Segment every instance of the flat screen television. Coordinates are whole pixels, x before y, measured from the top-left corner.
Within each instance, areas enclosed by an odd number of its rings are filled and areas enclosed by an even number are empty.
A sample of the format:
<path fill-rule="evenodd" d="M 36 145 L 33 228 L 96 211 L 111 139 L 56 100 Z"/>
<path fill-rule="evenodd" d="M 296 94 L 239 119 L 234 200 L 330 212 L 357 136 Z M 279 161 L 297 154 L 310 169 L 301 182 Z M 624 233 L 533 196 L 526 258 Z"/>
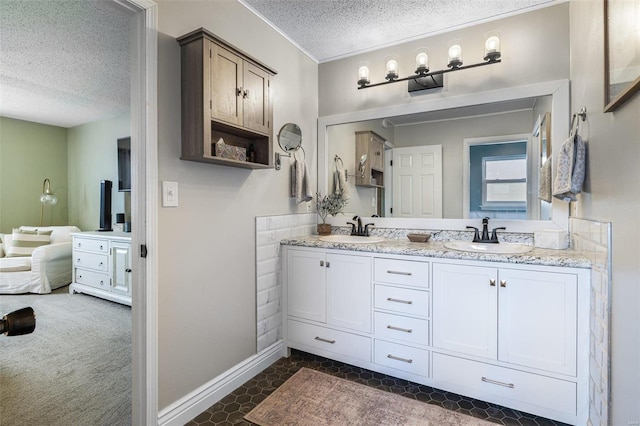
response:
<path fill-rule="evenodd" d="M 118 160 L 118 191 L 123 192 L 127 192 L 131 191 L 131 140 L 130 136 L 125 138 L 120 138 L 117 140 Z"/>

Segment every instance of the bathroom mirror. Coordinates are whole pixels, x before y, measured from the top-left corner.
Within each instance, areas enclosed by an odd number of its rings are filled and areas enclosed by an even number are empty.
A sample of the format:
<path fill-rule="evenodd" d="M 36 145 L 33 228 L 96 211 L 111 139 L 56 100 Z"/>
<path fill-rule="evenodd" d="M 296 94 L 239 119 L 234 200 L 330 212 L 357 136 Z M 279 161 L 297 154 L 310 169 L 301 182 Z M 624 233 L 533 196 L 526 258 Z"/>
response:
<path fill-rule="evenodd" d="M 449 98 L 441 98 L 320 118 L 318 131 L 319 151 L 319 185 L 325 185 L 325 189 L 331 187 L 333 176 L 332 163 L 327 160 L 338 154 L 344 161 L 350 175 L 357 172 L 353 146 L 347 142 L 354 140 L 354 131 L 371 130 L 388 140 L 387 148 L 427 145 L 442 145 L 443 149 L 443 213 L 441 217 L 447 219 L 463 219 L 468 216 L 463 213 L 463 188 L 464 170 L 469 166 L 463 164 L 464 138 L 489 137 L 519 133 L 531 134 L 531 130 L 539 115 L 549 119 L 543 128 L 549 141 L 558 141 L 569 132 L 569 92 L 567 79 Z M 539 139 L 530 138 L 527 153 L 533 160 L 527 176 L 529 200 L 537 205 L 526 219 L 537 221 L 552 221 L 564 228 L 568 220 L 568 209 L 565 203 L 556 202 L 544 208 L 537 204 L 537 187 L 540 152 Z M 385 174 L 385 187 L 383 191 L 367 188 L 359 188 L 351 193 L 350 210 L 363 215 L 377 214 L 392 205 L 393 182 L 388 182 L 386 176 L 392 174 L 390 169 Z M 462 135 L 460 130 L 473 124 L 479 131 L 472 135 Z M 456 139 L 455 148 L 447 147 L 446 137 L 451 134 Z M 392 151 L 386 151 L 385 162 L 388 166 Z M 516 130 L 511 127 L 515 121 L 522 123 Z M 553 126 L 545 126 L 553 121 Z"/>
<path fill-rule="evenodd" d="M 298 149 L 301 145 L 302 139 L 302 135 L 300 127 L 294 123 L 287 123 L 283 125 L 278 134 L 278 142 L 282 150 L 286 152 L 294 151 Z"/>

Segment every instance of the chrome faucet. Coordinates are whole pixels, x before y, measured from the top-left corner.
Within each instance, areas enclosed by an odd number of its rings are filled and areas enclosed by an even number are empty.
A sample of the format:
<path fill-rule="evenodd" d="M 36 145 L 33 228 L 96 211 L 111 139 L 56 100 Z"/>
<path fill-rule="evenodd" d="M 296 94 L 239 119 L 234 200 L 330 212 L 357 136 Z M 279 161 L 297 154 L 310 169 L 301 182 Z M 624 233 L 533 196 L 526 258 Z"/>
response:
<path fill-rule="evenodd" d="M 506 227 L 498 227 L 493 229 L 490 237 L 488 228 L 489 218 L 485 217 L 482 221 L 483 228 L 481 237 L 478 228 L 471 226 L 467 226 L 466 228 L 475 230 L 473 241 L 471 242 L 490 243 L 499 243 L 497 235 L 497 230 L 506 230 Z"/>
<path fill-rule="evenodd" d="M 374 225 L 374 223 L 368 223 L 363 226 L 362 221 L 360 216 L 357 215 L 352 218 L 353 221 L 356 221 L 356 223 L 352 222 L 347 222 L 347 224 L 350 224 L 352 228 L 351 231 L 351 235 L 358 236 L 369 236 L 369 227 Z"/>

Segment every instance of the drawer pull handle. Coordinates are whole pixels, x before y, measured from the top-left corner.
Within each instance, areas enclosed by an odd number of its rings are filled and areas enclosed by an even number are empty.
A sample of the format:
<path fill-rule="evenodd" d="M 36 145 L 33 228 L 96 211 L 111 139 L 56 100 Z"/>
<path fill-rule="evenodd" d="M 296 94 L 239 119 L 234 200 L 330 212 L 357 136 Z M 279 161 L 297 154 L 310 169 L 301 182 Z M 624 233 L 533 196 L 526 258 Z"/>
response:
<path fill-rule="evenodd" d="M 513 383 L 508 383 L 492 380 L 487 378 L 483 376 L 481 379 L 484 382 L 501 386 L 510 388 L 514 388 L 515 387 Z"/>
<path fill-rule="evenodd" d="M 77 263 L 80 263 L 81 261 L 81 260 L 79 257 L 77 260 Z"/>
<path fill-rule="evenodd" d="M 389 297 L 388 296 L 387 301 L 399 303 L 407 304 L 411 305 L 413 302 L 409 300 L 408 301 L 406 300 L 397 299 Z"/>
<path fill-rule="evenodd" d="M 337 341 L 333 340 L 325 339 L 318 336 L 317 337 L 316 335 L 315 340 L 332 344 L 333 344 Z"/>
<path fill-rule="evenodd" d="M 414 361 L 411 359 L 407 359 L 399 357 L 393 356 L 395 355 L 388 354 L 387 357 L 388 358 L 390 359 L 399 361 L 407 363 L 411 363 Z"/>
<path fill-rule="evenodd" d="M 103 250 L 103 246 L 101 244 L 99 247 L 100 250 Z"/>
<path fill-rule="evenodd" d="M 413 330 L 411 329 L 407 329 L 393 326 L 389 325 L 387 325 L 387 328 L 391 330 L 399 331 L 408 333 L 412 333 Z"/>
<path fill-rule="evenodd" d="M 402 275 L 409 276 L 413 275 L 411 274 L 413 273 L 409 272 L 398 271 L 390 270 L 385 271 L 389 274 Z"/>

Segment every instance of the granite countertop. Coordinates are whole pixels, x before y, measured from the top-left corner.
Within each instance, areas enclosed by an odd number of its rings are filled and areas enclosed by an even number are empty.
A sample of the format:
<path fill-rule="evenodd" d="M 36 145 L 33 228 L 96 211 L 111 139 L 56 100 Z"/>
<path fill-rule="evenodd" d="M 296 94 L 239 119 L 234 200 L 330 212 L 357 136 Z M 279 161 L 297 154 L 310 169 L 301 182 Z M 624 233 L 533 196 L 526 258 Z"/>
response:
<path fill-rule="evenodd" d="M 386 238 L 381 242 L 367 244 L 335 243 L 321 241 L 318 235 L 314 235 L 281 240 L 281 244 L 285 245 L 318 248 L 356 251 L 374 253 L 400 255 L 420 256 L 437 258 L 484 261 L 536 265 L 581 268 L 591 268 L 591 263 L 589 259 L 571 249 L 558 250 L 544 249 L 534 247 L 531 251 L 523 254 L 499 254 L 481 253 L 460 251 L 446 248 L 443 241 L 432 241 L 425 243 L 417 243 L 411 242 L 406 239 Z"/>

